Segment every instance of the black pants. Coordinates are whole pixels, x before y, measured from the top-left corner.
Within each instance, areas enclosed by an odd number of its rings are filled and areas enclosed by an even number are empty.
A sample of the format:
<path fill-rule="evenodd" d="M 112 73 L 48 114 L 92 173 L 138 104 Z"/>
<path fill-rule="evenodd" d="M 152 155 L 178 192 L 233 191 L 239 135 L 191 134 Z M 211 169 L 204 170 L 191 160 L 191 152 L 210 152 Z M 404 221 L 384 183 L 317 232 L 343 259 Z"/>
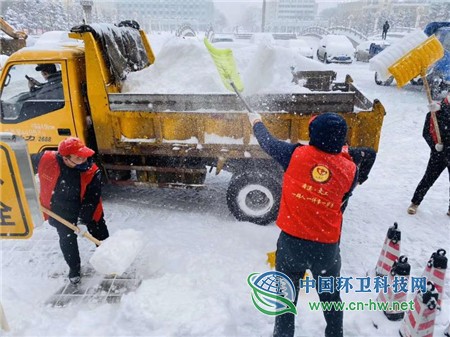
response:
<path fill-rule="evenodd" d="M 78 245 L 77 238 L 77 234 L 75 234 L 73 230 L 52 218 L 49 219 L 49 224 L 56 228 L 59 236 L 59 244 L 65 260 L 69 267 L 70 268 L 69 277 L 80 276 L 80 270 L 81 264 Z M 109 237 L 108 230 L 103 215 L 98 222 L 92 221 L 87 227 L 88 232 L 94 237 L 99 240 L 104 240 Z"/>
<path fill-rule="evenodd" d="M 382 35 L 382 39 L 385 40 L 387 35 L 387 31 L 384 31 L 383 29 Z"/>
<path fill-rule="evenodd" d="M 447 168 L 449 173 L 449 179 L 450 177 L 450 165 L 446 158 L 444 152 L 440 152 L 432 151 L 429 159 L 425 174 L 416 189 L 411 202 L 419 206 L 426 194 L 431 187 L 439 177 L 442 172 Z M 450 209 L 450 199 L 449 201 L 449 211 Z"/>
<path fill-rule="evenodd" d="M 298 302 L 299 282 L 308 268 L 311 271 L 317 285 L 318 276 L 335 278 L 340 276 L 341 260 L 339 247 L 338 243 L 334 244 L 326 244 L 299 239 L 282 232 L 281 233 L 277 242 L 276 265 L 276 270 L 285 273 L 292 281 L 296 289 L 295 305 Z M 325 331 L 325 337 L 343 337 L 343 311 L 323 311 L 327 325 Z M 294 336 L 295 324 L 295 316 L 289 312 L 275 317 L 274 337 L 290 337 Z M 332 293 L 324 293 L 319 294 L 320 301 L 337 302 L 341 302 L 339 290 Z"/>

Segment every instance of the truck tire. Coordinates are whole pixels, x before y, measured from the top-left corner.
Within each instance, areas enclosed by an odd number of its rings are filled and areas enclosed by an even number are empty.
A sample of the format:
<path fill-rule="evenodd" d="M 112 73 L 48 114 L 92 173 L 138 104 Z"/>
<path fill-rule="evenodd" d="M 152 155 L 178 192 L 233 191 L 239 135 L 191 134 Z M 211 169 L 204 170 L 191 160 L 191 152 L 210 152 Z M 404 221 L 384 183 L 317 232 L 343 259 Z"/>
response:
<path fill-rule="evenodd" d="M 231 180 L 227 192 L 227 204 L 230 211 L 239 221 L 248 221 L 260 225 L 266 225 L 274 221 L 277 217 L 281 195 L 281 179 L 277 179 L 277 175 L 272 173 L 266 172 L 250 171 L 234 174 Z"/>

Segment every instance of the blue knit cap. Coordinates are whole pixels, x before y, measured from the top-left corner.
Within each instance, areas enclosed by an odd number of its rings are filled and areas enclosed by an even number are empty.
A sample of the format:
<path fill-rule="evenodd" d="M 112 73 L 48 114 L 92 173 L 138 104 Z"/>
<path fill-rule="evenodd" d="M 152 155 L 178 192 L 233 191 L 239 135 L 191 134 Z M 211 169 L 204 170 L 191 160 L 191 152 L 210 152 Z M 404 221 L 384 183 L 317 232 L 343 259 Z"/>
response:
<path fill-rule="evenodd" d="M 309 144 L 316 147 L 321 150 L 328 153 L 340 153 L 346 141 L 347 129 L 347 123 L 341 116 L 335 113 L 325 113 L 318 116 L 309 123 L 309 131 L 310 139 Z"/>

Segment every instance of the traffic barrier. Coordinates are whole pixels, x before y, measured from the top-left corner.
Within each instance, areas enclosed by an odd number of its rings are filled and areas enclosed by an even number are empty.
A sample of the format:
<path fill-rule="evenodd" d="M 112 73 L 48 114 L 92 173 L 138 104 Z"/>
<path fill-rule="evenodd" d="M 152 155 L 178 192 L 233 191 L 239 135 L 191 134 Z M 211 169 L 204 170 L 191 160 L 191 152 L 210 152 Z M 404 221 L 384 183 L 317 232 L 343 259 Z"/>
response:
<path fill-rule="evenodd" d="M 432 337 L 433 335 L 439 295 L 433 283 L 431 282 L 427 282 L 427 291 L 423 293 L 419 290 L 416 294 L 414 300 L 414 310 L 409 310 L 405 316 L 399 331 L 400 337 Z"/>
<path fill-rule="evenodd" d="M 445 279 L 447 264 L 448 260 L 446 256 L 446 251 L 443 249 L 439 249 L 432 254 L 428 262 L 423 274 L 427 281 L 432 281 L 439 295 L 438 305 L 441 306 L 441 302 L 443 297 L 443 290 Z"/>
<path fill-rule="evenodd" d="M 401 320 L 404 316 L 404 311 L 399 307 L 393 307 L 393 302 L 401 303 L 406 302 L 407 298 L 407 288 L 402 291 L 396 291 L 392 287 L 396 278 L 404 278 L 402 284 L 408 284 L 409 280 L 410 273 L 411 267 L 409 263 L 407 257 L 402 255 L 395 261 L 393 265 L 389 274 L 388 282 L 389 286 L 386 294 L 381 290 L 376 300 L 379 302 L 388 303 L 391 310 L 383 311 L 385 315 L 389 320 L 393 321 L 397 321 Z"/>
<path fill-rule="evenodd" d="M 389 228 L 375 269 L 376 276 L 387 276 L 396 260 L 400 257 L 400 250 L 401 232 L 398 228 L 398 224 L 395 222 L 393 226 Z"/>

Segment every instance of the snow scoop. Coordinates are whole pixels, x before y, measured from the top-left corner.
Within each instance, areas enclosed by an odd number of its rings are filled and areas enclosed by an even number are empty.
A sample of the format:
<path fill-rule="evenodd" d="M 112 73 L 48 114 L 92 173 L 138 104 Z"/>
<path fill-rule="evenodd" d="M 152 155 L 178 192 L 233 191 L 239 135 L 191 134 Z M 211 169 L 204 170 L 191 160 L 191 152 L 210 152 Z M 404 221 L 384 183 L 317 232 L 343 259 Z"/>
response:
<path fill-rule="evenodd" d="M 103 274 L 111 274 L 122 275 L 135 259 L 143 246 L 142 235 L 138 232 L 131 229 L 124 230 L 118 231 L 112 236 L 102 241 L 98 240 L 86 231 L 82 233 L 82 236 L 94 243 L 98 246 L 94 253 L 91 257 L 89 261 L 96 271 Z M 68 227 L 78 234 L 80 230 L 78 227 L 51 211 L 40 205 L 41 211 Z"/>
<path fill-rule="evenodd" d="M 444 56 L 444 49 L 439 40 L 433 35 L 428 38 L 422 31 L 411 33 L 395 45 L 385 49 L 371 60 L 371 67 L 376 68 L 377 72 L 386 76 L 391 75 L 395 78 L 398 87 L 401 88 L 417 76 L 421 77 L 427 94 L 428 102 L 432 104 L 432 98 L 430 88 L 426 76 L 427 68 L 433 64 Z M 442 144 L 435 112 L 431 112 L 431 116 L 437 135 L 438 143 Z"/>
<path fill-rule="evenodd" d="M 222 81 L 226 88 L 231 91 L 235 92 L 246 108 L 250 113 L 254 113 L 253 109 L 249 105 L 241 94 L 240 92 L 244 90 L 244 87 L 238 72 L 234 57 L 231 49 L 221 49 L 215 48 L 205 37 L 204 43 L 208 51 L 211 56 L 218 71 Z"/>
<path fill-rule="evenodd" d="M 204 43 L 208 51 L 211 56 L 218 71 L 222 81 L 227 89 L 231 91 L 234 91 L 250 113 L 254 113 L 253 109 L 250 106 L 241 94 L 240 92 L 243 91 L 244 87 L 238 72 L 236 64 L 234 59 L 233 54 L 231 49 L 221 49 L 215 48 L 205 37 Z M 276 252 L 267 252 L 267 259 L 266 261 L 269 265 L 272 270 L 275 266 L 275 260 Z"/>
<path fill-rule="evenodd" d="M 428 103 L 432 103 L 431 90 L 426 76 L 427 68 L 433 64 L 444 56 L 444 48 L 434 34 L 432 36 L 398 60 L 388 68 L 389 72 L 393 75 L 397 82 L 397 86 L 401 87 L 420 74 L 420 76 L 427 94 Z M 436 133 L 438 144 L 442 144 L 440 132 L 435 111 L 431 111 L 431 117 Z"/>

